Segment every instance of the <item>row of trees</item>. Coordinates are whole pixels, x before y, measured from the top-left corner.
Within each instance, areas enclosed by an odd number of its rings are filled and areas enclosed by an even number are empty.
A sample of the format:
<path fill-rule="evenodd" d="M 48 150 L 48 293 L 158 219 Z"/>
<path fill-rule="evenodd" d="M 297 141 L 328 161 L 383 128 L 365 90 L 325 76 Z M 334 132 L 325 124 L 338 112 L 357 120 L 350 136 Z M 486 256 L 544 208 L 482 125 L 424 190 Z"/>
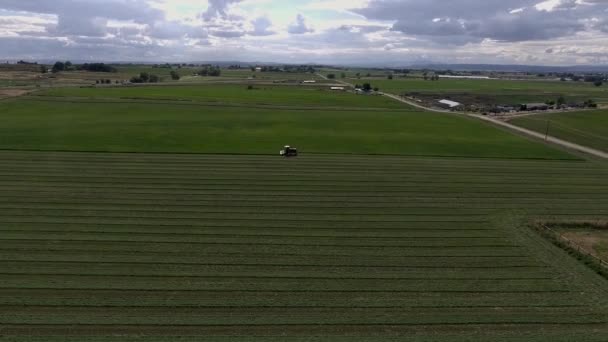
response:
<path fill-rule="evenodd" d="M 157 83 L 161 80 L 160 79 L 157 75 L 150 74 L 146 72 L 142 72 L 139 76 L 132 77 L 130 80 L 131 83 Z"/>
<path fill-rule="evenodd" d="M 428 76 L 430 75 L 426 72 L 424 72 L 423 75 L 424 80 L 437 81 L 441 80 L 440 79 L 439 75 L 435 74 Z"/>
<path fill-rule="evenodd" d="M 117 69 L 109 65 L 107 65 L 103 63 L 92 63 L 90 64 L 86 63 L 79 66 L 78 69 L 93 72 L 100 72 L 113 73 L 117 72 Z"/>
<path fill-rule="evenodd" d="M 58 61 L 53 65 L 52 70 L 52 72 L 55 73 L 63 71 L 69 71 L 74 69 L 73 66 L 73 65 L 70 61 L 60 62 L 62 61 Z"/>
<path fill-rule="evenodd" d="M 218 66 L 206 66 L 198 72 L 198 75 L 201 76 L 208 76 L 219 77 L 221 74 L 221 68 Z"/>
<path fill-rule="evenodd" d="M 88 71 L 93 72 L 98 72 L 113 73 L 118 71 L 113 67 L 104 63 L 85 63 L 79 66 L 75 66 L 69 61 L 61 62 L 63 61 L 58 61 L 52 66 L 51 71 L 54 73 L 65 71 L 80 70 Z M 41 73 L 47 73 L 47 67 L 41 64 Z"/>

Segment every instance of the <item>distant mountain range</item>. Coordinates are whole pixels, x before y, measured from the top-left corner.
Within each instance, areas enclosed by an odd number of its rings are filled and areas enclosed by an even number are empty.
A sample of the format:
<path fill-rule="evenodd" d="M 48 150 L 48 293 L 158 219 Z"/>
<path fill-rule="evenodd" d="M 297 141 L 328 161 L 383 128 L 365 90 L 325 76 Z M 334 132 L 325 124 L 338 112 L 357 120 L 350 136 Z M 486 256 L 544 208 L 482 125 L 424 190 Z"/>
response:
<path fill-rule="evenodd" d="M 590 65 L 568 66 L 545 66 L 523 65 L 511 65 L 477 64 L 417 64 L 415 65 L 411 65 L 410 68 L 419 69 L 444 70 L 463 71 L 485 71 L 508 72 L 518 72 L 541 73 L 555 72 L 566 73 L 570 72 L 577 73 L 594 73 L 599 72 L 603 73 L 608 72 L 608 65 L 604 65 L 594 66 Z"/>
<path fill-rule="evenodd" d="M 362 63 L 357 65 L 352 63 L 346 64 L 335 64 L 335 67 L 387 69 L 400 69 L 404 68 L 413 69 L 446 70 L 461 71 L 484 71 L 507 72 L 550 73 L 549 72 L 569 73 L 608 73 L 608 65 L 588 65 L 564 66 L 513 65 L 495 64 L 450 64 L 432 63 L 420 61 L 419 62 L 401 63 L 396 62 L 380 65 L 376 63 L 370 64 Z M 328 66 L 333 64 L 323 63 L 291 63 L 271 62 L 215 61 L 190 61 L 186 62 L 182 61 L 136 62 L 132 61 L 94 61 L 97 62 L 104 62 L 108 64 L 162 64 L 166 63 L 207 64 L 218 65 L 224 67 L 232 65 L 240 65 L 244 67 L 254 65 L 281 66 L 279 65 L 296 65 L 301 64 L 305 65 Z M 90 60 L 72 60 L 73 63 L 80 64 L 93 62 Z M 40 63 L 49 64 L 55 63 L 49 60 L 41 60 Z M 9 60 L 10 62 L 14 63 L 18 60 Z"/>

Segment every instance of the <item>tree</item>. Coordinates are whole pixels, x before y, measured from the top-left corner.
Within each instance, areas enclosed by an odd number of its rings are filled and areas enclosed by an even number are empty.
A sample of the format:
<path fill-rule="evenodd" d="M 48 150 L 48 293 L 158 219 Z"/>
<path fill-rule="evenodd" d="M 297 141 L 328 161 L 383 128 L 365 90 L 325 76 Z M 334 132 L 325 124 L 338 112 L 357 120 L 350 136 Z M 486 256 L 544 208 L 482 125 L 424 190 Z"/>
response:
<path fill-rule="evenodd" d="M 116 68 L 110 66 L 103 63 L 92 63 L 90 64 L 86 63 L 82 65 L 77 69 L 93 72 L 101 72 L 112 73 L 117 72 Z"/>
<path fill-rule="evenodd" d="M 47 73 L 48 71 L 47 67 L 45 65 L 41 65 L 40 68 L 40 72 L 43 74 Z"/>
<path fill-rule="evenodd" d="M 603 81 L 601 80 L 596 80 L 594 83 L 595 86 L 598 87 L 602 86 L 603 85 Z"/>
<path fill-rule="evenodd" d="M 140 73 L 140 76 L 139 76 L 142 81 L 142 83 L 147 83 L 150 79 L 150 74 L 146 72 L 144 72 Z"/>
<path fill-rule="evenodd" d="M 346 78 L 346 74 L 343 72 L 342 74 L 341 72 L 341 77 L 342 79 Z"/>
<path fill-rule="evenodd" d="M 153 75 L 153 74 L 149 76 L 149 82 L 152 83 L 157 83 L 161 80 L 160 79 L 157 75 Z"/>
<path fill-rule="evenodd" d="M 66 61 L 64 64 L 64 67 L 66 71 L 70 70 L 71 69 L 73 65 L 70 61 Z"/>
<path fill-rule="evenodd" d="M 175 71 L 173 69 L 170 73 L 172 80 L 176 80 L 176 81 L 180 79 L 180 75 Z"/>
<path fill-rule="evenodd" d="M 52 71 L 54 73 L 55 73 L 66 70 L 65 69 L 65 64 L 62 62 L 57 61 L 53 66 Z"/>
<path fill-rule="evenodd" d="M 557 99 L 556 103 L 558 107 L 559 106 L 563 106 L 566 102 L 566 101 L 565 97 L 561 96 Z"/>
<path fill-rule="evenodd" d="M 201 76 L 213 76 L 217 77 L 221 75 L 221 70 L 219 66 L 206 66 L 201 70 L 200 70 L 198 74 Z"/>
<path fill-rule="evenodd" d="M 370 92 L 372 89 L 372 87 L 370 83 L 364 83 L 362 87 L 362 89 L 366 92 Z"/>
<path fill-rule="evenodd" d="M 335 79 L 336 78 L 335 74 L 328 74 L 327 77 L 329 79 Z"/>
<path fill-rule="evenodd" d="M 373 89 L 375 92 L 379 92 L 381 90 L 377 87 L 373 87 L 375 88 Z"/>
<path fill-rule="evenodd" d="M 387 76 L 388 80 L 393 80 L 394 77 L 393 74 L 390 74 Z"/>
<path fill-rule="evenodd" d="M 597 105 L 594 100 L 590 99 L 591 100 L 588 100 L 584 102 L 584 106 L 590 108 L 597 108 Z"/>

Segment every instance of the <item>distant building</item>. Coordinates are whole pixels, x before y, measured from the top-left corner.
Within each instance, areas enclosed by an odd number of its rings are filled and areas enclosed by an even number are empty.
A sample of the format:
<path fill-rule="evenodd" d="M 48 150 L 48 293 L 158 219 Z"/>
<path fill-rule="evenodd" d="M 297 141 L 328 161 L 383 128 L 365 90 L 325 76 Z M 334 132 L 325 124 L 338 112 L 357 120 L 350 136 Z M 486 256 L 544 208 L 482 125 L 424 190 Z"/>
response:
<path fill-rule="evenodd" d="M 261 72 L 262 71 L 262 67 L 256 67 L 255 70 L 257 72 Z"/>
<path fill-rule="evenodd" d="M 308 83 L 306 84 L 312 83 L 316 83 L 316 80 L 304 80 L 303 83 Z"/>
<path fill-rule="evenodd" d="M 483 80 L 487 80 L 491 79 L 490 77 L 486 76 L 463 75 L 438 75 L 439 78 L 452 79 L 464 79 Z"/>
<path fill-rule="evenodd" d="M 443 108 L 448 109 L 455 109 L 462 106 L 462 104 L 461 103 L 445 99 L 438 101 L 438 105 Z"/>
<path fill-rule="evenodd" d="M 334 86 L 330 88 L 331 90 L 338 91 L 344 91 L 345 89 L 344 87 Z"/>
<path fill-rule="evenodd" d="M 491 112 L 496 113 L 506 113 L 516 111 L 516 108 L 512 106 L 504 105 L 498 105 L 491 110 Z"/>

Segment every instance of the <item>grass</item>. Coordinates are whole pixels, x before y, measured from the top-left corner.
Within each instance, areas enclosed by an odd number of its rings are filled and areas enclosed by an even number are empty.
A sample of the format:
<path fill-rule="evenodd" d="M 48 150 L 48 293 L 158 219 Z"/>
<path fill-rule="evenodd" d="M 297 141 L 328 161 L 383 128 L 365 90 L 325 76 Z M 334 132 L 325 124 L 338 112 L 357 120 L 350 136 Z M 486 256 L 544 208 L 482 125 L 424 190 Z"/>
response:
<path fill-rule="evenodd" d="M 433 113 L 387 110 L 362 110 L 344 108 L 286 109 L 272 107 L 260 108 L 245 105 L 221 106 L 190 104 L 181 105 L 174 102 L 148 102 L 93 100 L 58 100 L 44 101 L 25 99 L 5 101 L 0 105 L 4 122 L 0 130 L 0 148 L 11 149 L 136 152 L 238 153 L 257 154 L 275 154 L 282 145 L 293 144 L 306 153 L 340 153 L 464 156 L 523 158 L 572 159 L 571 155 L 508 133 L 472 119 Z M 345 104 L 343 94 L 331 97 L 329 92 L 323 105 L 339 106 Z M 356 101 L 371 100 L 363 106 L 370 106 L 376 103 L 372 98 L 349 95 Z M 302 94 L 301 105 L 311 104 L 307 94 Z M 73 92 L 84 96 L 89 90 L 83 89 Z M 111 90 L 98 93 L 110 96 L 115 92 Z M 151 88 L 152 94 L 163 89 Z M 279 96 L 276 101 L 289 101 Z M 149 89 L 134 88 L 140 92 Z"/>
<path fill-rule="evenodd" d="M 142 87 L 88 88 L 62 88 L 52 89 L 41 93 L 41 95 L 69 97 L 147 99 L 192 100 L 202 102 L 208 102 L 220 104 L 251 104 L 314 107 L 379 108 L 407 109 L 407 105 L 379 96 L 358 96 L 345 92 L 332 92 L 326 87 L 288 86 L 266 86 L 256 85 L 251 91 L 246 84 L 233 85 L 215 85 L 154 86 Z"/>
<path fill-rule="evenodd" d="M 546 132 L 548 122 L 550 122 L 549 131 L 549 135 L 565 140 L 604 151 L 608 151 L 608 111 L 603 110 L 597 111 L 590 111 L 571 113 L 557 113 L 527 116 L 511 120 L 510 123 L 542 133 Z"/>
<path fill-rule="evenodd" d="M 307 155 L 288 160 L 270 156 L 74 153 L 0 151 L 0 324 L 4 338 L 10 341 L 51 341 L 83 338 L 111 342 L 117 334 L 124 340 L 181 340 L 203 336 L 210 340 L 262 341 L 347 340 L 381 341 L 414 336 L 419 341 L 544 341 L 549 335 L 554 340 L 600 341 L 608 332 L 606 281 L 524 226 L 528 218 L 606 219 L 606 165 L 597 162 Z"/>

